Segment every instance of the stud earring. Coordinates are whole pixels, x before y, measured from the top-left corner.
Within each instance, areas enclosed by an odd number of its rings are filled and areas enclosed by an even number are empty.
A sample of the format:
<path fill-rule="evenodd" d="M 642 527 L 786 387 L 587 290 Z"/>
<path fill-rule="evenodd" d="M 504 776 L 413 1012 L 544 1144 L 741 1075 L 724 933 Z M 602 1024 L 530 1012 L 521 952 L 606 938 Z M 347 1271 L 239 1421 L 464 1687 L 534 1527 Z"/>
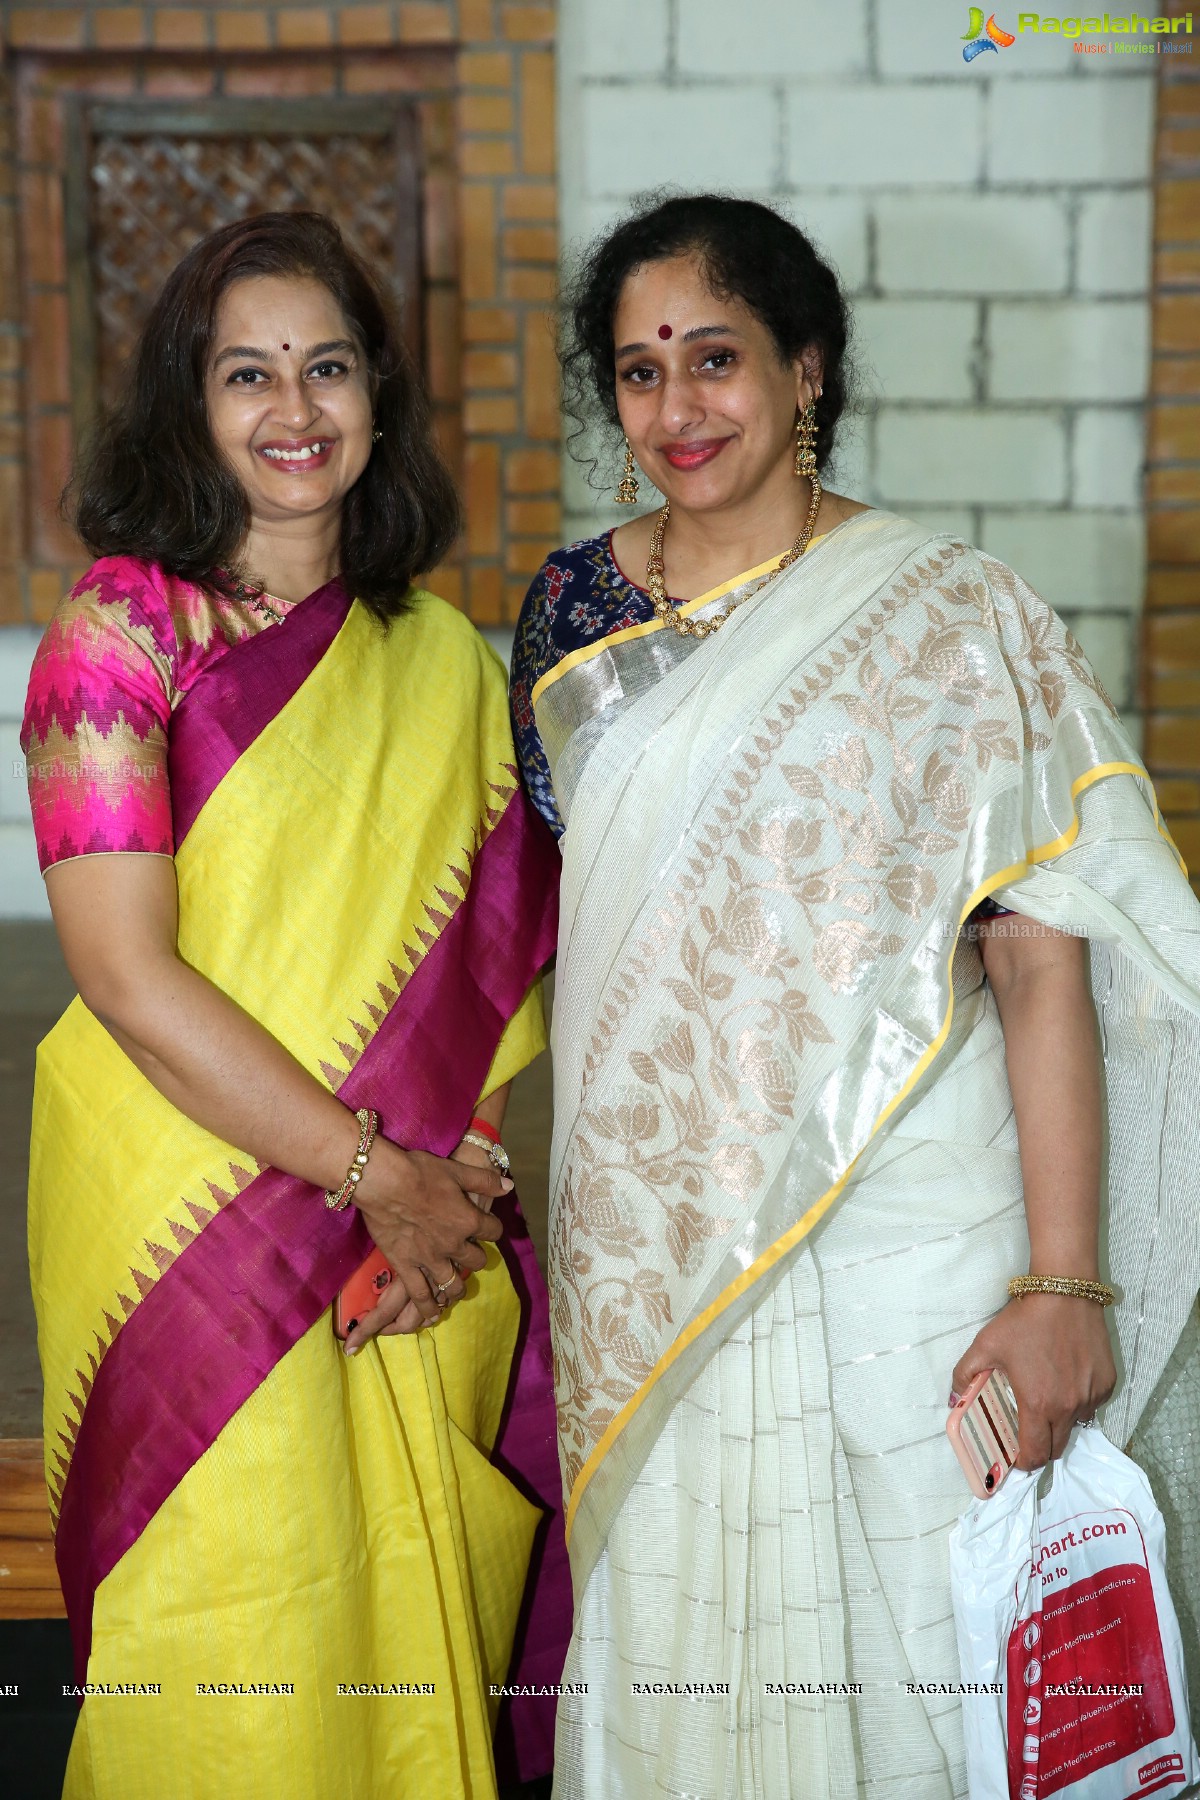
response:
<path fill-rule="evenodd" d="M 636 504 L 638 497 L 638 483 L 636 478 L 634 458 L 632 449 L 626 436 L 625 441 L 625 461 L 623 473 L 615 497 L 616 502 L 626 505 Z"/>
<path fill-rule="evenodd" d="M 383 437 L 383 432 L 377 428 L 372 431 L 372 441 L 375 443 L 381 442 Z"/>
<path fill-rule="evenodd" d="M 811 401 L 796 421 L 796 442 L 794 470 L 796 476 L 811 478 L 816 474 L 815 444 L 817 435 L 815 416 L 815 403 Z"/>

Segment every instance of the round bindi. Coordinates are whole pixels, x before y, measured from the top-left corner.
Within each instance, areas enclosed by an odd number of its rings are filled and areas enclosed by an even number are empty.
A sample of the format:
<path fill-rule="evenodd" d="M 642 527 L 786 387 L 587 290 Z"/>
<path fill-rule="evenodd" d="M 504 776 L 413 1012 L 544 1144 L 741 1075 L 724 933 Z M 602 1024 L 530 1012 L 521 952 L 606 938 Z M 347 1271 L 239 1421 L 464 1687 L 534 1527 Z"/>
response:
<path fill-rule="evenodd" d="M 664 323 L 659 326 L 658 331 L 658 335 L 661 340 L 669 340 L 673 335 L 672 327 L 668 324 Z"/>
<path fill-rule="evenodd" d="M 290 350 L 290 344 L 285 341 L 282 345 L 282 350 L 286 352 Z"/>

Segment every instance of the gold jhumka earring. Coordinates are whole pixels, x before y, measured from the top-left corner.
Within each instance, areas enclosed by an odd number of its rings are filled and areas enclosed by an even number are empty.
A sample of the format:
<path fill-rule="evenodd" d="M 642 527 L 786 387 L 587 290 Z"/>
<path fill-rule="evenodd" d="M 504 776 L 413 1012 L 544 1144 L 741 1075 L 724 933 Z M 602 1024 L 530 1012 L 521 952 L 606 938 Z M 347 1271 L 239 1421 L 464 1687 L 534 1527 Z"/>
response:
<path fill-rule="evenodd" d="M 635 465 L 632 449 L 626 436 L 624 441 L 625 453 L 625 463 L 623 473 L 615 497 L 617 503 L 629 505 L 636 504 L 639 490 L 635 472 Z"/>
<path fill-rule="evenodd" d="M 817 435 L 815 416 L 815 402 L 810 401 L 796 422 L 796 444 L 794 470 L 796 476 L 812 478 L 816 472 L 815 444 Z"/>

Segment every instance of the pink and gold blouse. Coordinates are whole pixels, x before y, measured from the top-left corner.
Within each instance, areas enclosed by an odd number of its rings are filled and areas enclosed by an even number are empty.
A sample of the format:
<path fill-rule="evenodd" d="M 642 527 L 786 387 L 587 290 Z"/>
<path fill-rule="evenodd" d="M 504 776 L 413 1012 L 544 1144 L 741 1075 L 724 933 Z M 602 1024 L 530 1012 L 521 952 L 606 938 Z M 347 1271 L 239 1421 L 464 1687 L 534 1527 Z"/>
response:
<path fill-rule="evenodd" d="M 169 724 L 174 709 L 201 672 L 235 646 L 274 623 L 266 612 L 166 574 L 159 566 L 121 555 L 98 560 L 59 606 L 37 650 L 31 674 L 21 738 L 41 869 L 81 855 L 120 852 L 172 855 L 175 850 L 167 762 Z M 287 604 L 272 599 L 272 608 L 286 613 Z"/>

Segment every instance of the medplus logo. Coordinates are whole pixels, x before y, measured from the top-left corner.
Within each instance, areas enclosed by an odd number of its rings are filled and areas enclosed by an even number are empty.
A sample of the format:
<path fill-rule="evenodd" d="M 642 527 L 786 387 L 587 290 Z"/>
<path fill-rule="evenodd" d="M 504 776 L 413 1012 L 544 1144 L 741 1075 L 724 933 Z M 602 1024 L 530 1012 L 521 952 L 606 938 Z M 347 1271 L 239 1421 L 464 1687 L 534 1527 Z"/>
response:
<path fill-rule="evenodd" d="M 988 17 L 985 27 L 983 9 L 977 5 L 969 8 L 969 31 L 963 35 L 963 60 L 968 63 L 984 52 L 1011 47 L 1016 38 L 997 24 L 994 14 Z"/>

